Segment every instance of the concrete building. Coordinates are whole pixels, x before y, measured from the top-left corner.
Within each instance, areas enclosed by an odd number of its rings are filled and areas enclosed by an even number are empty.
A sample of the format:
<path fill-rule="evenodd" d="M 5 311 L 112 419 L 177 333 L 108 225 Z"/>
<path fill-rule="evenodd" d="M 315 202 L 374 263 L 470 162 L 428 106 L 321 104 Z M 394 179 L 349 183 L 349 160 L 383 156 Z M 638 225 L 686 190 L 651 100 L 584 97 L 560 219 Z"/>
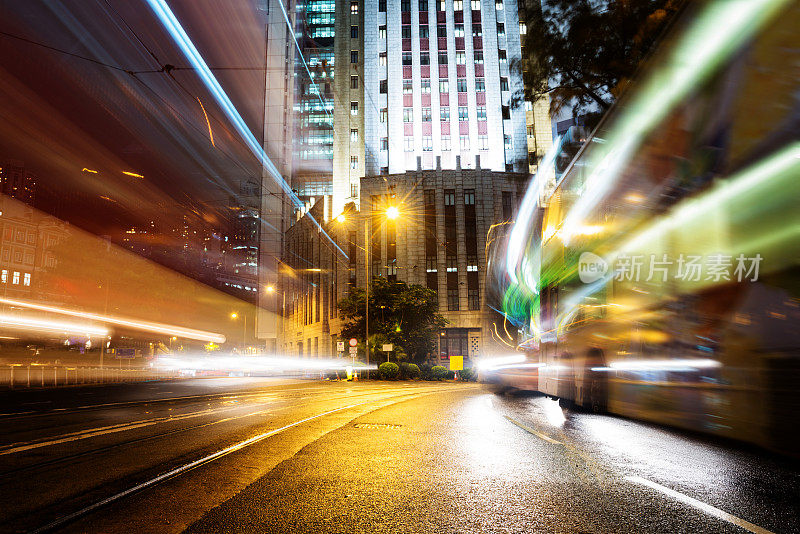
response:
<path fill-rule="evenodd" d="M 35 201 L 37 180 L 36 175 L 27 170 L 22 161 L 14 160 L 10 160 L 0 164 L 0 193 L 25 203 L 29 205 L 33 206 Z"/>
<path fill-rule="evenodd" d="M 438 157 L 443 169 L 455 169 L 457 156 L 465 167 L 474 166 L 475 156 L 480 155 L 483 167 L 494 171 L 523 172 L 528 170 L 530 137 L 543 135 L 534 152 L 543 152 L 550 137 L 549 128 L 526 131 L 527 113 L 521 99 L 513 97 L 522 93 L 522 76 L 512 66 L 521 60 L 520 27 L 516 0 L 353 0 L 338 3 L 336 10 L 333 202 L 333 212 L 340 212 L 347 202 L 359 202 L 360 177 L 396 174 L 415 170 L 419 159 L 424 170 L 434 170 Z"/>
<path fill-rule="evenodd" d="M 425 286 L 438 292 L 440 313 L 450 322 L 440 335 L 437 354 L 430 355 L 445 364 L 452 354 L 470 358 L 507 352 L 509 347 L 495 338 L 494 329 L 503 330 L 501 317 L 491 310 L 486 299 L 486 238 L 492 226 L 511 219 L 528 177 L 527 173 L 499 172 L 481 168 L 480 161 L 473 161 L 470 169 L 462 168 L 458 157 L 454 169 L 442 169 L 440 162 L 434 170 L 422 170 L 421 159 L 416 171 L 361 179 L 359 209 L 349 203 L 343 223 L 335 220 L 332 202 L 326 196 L 310 208 L 310 212 L 336 242 L 338 249 L 321 237 L 319 229 L 304 215 L 286 234 L 285 274 L 281 280 L 283 308 L 281 349 L 285 354 L 306 357 L 330 357 L 336 354 L 336 343 L 342 324 L 335 305 L 354 286 L 364 287 L 370 277 L 387 277 Z M 384 216 L 389 205 L 399 208 L 400 216 L 393 222 Z M 367 266 L 365 255 L 366 249 L 370 252 Z"/>

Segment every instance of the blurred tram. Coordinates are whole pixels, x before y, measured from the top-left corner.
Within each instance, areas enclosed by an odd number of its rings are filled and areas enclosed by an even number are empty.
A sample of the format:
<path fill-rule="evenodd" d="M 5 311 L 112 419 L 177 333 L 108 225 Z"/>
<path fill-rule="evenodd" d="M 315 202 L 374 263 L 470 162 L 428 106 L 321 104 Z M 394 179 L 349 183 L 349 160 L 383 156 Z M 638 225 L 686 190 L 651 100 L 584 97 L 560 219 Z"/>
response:
<path fill-rule="evenodd" d="M 719 1 L 706 2 L 686 15 L 649 64 L 641 80 L 604 119 L 564 173 L 539 187 L 533 206 L 520 206 L 521 217 L 529 210 L 532 218 L 516 222 L 525 226 L 527 244 L 517 258 L 510 248 L 508 270 L 514 273 L 508 291 L 529 310 L 522 348 L 527 358 L 523 365 L 498 365 L 487 375 L 498 384 L 540 391 L 566 404 L 738 439 L 794 454 L 800 453 L 800 185 L 800 3 L 793 1 Z"/>

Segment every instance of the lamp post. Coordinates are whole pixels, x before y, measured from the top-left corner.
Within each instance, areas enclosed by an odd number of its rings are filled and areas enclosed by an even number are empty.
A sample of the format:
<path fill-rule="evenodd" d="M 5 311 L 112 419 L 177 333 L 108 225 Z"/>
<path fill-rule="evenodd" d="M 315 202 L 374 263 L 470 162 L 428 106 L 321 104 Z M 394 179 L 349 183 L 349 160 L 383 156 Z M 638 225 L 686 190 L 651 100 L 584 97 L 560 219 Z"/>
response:
<path fill-rule="evenodd" d="M 247 318 L 246 314 L 243 314 L 243 333 L 242 340 L 243 350 L 246 343 L 246 318 Z M 240 315 L 236 312 L 231 312 L 230 316 L 232 320 L 237 320 L 239 316 Z"/>

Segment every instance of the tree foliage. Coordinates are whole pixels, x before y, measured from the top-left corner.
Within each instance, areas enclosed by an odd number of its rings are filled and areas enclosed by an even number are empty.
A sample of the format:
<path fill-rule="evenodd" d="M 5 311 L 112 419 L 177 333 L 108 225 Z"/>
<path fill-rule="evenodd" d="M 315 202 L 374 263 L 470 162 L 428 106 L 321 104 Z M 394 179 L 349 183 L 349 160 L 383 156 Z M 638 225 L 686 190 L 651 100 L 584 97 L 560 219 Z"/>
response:
<path fill-rule="evenodd" d="M 438 330 L 446 325 L 447 321 L 438 312 L 438 296 L 435 292 L 420 285 L 410 285 L 402 281 L 390 281 L 383 278 L 375 278 L 370 287 L 369 326 L 371 350 L 377 348 L 384 342 L 393 343 L 395 356 L 405 354 L 412 360 L 421 361 L 431 352 L 435 351 L 435 342 Z M 365 291 L 361 288 L 353 288 L 346 297 L 338 303 L 339 311 L 346 321 L 341 332 L 344 337 L 364 338 L 365 326 L 364 314 L 365 306 Z"/>
<path fill-rule="evenodd" d="M 571 105 L 576 115 L 591 108 L 608 109 L 629 83 L 637 69 L 683 5 L 686 0 L 542 0 L 542 8 L 529 11 L 526 16 L 526 30 L 522 67 L 526 81 L 526 97 L 533 101 L 548 93 L 551 97 L 551 112 L 556 113 L 565 106 Z"/>

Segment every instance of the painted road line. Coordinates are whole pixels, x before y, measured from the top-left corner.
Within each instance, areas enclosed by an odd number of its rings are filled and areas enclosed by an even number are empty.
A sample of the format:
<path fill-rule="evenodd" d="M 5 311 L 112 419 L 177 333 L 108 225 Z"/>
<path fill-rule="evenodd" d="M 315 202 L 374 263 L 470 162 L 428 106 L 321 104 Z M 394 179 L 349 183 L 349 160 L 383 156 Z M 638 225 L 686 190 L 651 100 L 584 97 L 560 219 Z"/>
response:
<path fill-rule="evenodd" d="M 522 429 L 546 441 L 554 444 L 563 445 L 563 443 L 550 437 L 545 434 L 538 431 L 506 415 L 504 417 L 512 423 Z"/>
<path fill-rule="evenodd" d="M 720 509 L 659 484 L 637 476 L 628 476 L 625 479 L 631 482 L 651 488 L 684 503 L 694 507 L 708 514 L 723 520 L 755 534 L 774 534 L 773 532 L 758 526 L 726 512 Z"/>
<path fill-rule="evenodd" d="M 109 497 L 56 520 L 32 532 L 35 534 L 52 530 L 64 524 L 113 502 L 190 470 L 247 447 L 284 431 L 302 424 L 328 415 L 363 405 L 375 401 L 366 401 L 361 403 L 353 404 L 325 412 L 299 420 L 274 430 L 259 434 L 213 453 L 192 462 L 185 464 Z"/>

